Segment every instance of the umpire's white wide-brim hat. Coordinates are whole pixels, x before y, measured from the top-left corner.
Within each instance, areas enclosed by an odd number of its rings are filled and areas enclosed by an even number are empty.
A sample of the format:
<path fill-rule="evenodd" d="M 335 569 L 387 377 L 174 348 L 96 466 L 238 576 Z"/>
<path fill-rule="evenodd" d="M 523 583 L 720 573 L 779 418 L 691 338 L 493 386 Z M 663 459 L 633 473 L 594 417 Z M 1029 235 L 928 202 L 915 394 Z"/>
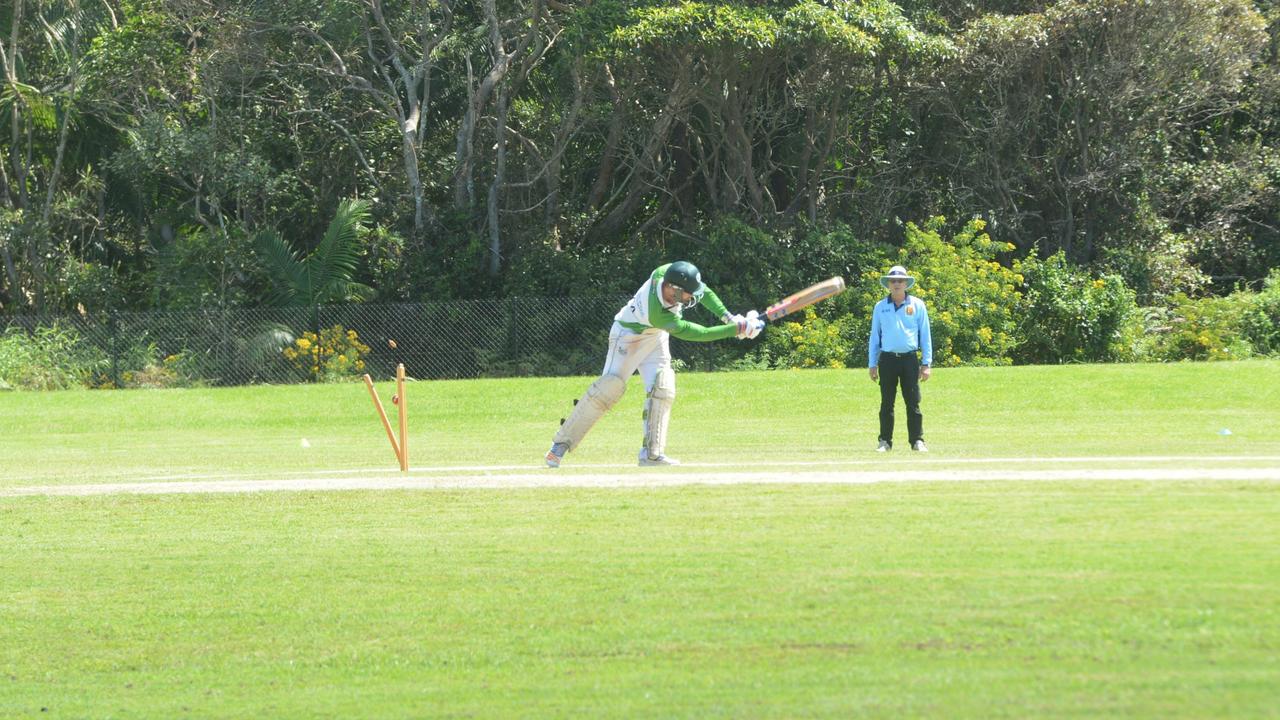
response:
<path fill-rule="evenodd" d="M 888 289 L 888 284 L 891 279 L 905 279 L 907 283 L 907 288 L 909 289 L 914 286 L 915 278 L 909 275 L 904 267 L 900 265 L 895 265 L 890 269 L 888 273 L 880 278 L 880 282 L 883 287 Z"/>

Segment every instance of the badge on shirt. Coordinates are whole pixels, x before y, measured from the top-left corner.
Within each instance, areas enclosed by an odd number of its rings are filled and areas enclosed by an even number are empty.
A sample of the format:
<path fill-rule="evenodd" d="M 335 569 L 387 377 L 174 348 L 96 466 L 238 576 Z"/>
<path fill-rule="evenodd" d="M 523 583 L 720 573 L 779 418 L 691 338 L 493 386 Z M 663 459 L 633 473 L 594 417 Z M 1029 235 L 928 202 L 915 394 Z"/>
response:
<path fill-rule="evenodd" d="M 912 305 L 908 305 L 905 311 L 907 315 L 914 315 L 914 306 Z"/>

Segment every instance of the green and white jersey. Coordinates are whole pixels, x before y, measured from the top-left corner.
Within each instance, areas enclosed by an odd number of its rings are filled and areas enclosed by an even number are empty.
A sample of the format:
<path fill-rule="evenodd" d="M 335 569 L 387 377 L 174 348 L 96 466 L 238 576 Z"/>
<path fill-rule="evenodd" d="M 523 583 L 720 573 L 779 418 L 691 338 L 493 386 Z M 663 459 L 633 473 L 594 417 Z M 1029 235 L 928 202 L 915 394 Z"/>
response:
<path fill-rule="evenodd" d="M 737 325 L 733 323 L 708 327 L 684 320 L 682 314 L 685 307 L 678 303 L 673 307 L 663 306 L 661 293 L 664 282 L 663 278 L 671 263 L 667 263 L 655 269 L 648 280 L 641 286 L 635 295 L 615 316 L 615 320 L 624 327 L 637 333 L 642 333 L 651 329 L 662 330 L 682 340 L 705 342 L 736 337 Z M 689 305 L 700 304 L 719 319 L 729 312 L 713 290 L 704 286 L 704 291 Z"/>

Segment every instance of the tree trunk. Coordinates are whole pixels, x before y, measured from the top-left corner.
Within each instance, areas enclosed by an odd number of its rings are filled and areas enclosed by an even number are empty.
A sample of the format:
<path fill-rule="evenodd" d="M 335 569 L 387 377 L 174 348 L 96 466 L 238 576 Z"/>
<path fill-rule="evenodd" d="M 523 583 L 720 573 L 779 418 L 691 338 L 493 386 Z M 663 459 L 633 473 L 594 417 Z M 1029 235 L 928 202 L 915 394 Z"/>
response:
<path fill-rule="evenodd" d="M 489 26 L 489 38 L 495 58 L 494 64 L 469 99 L 465 113 L 457 134 L 454 202 L 457 209 L 466 209 L 473 205 L 472 178 L 475 160 L 475 128 L 480 114 L 497 86 L 508 75 L 513 59 L 524 54 L 539 32 L 537 20 L 542 14 L 542 0 L 536 0 L 530 13 L 529 30 L 520 40 L 516 48 L 509 53 L 505 49 L 505 40 L 502 36 L 495 0 L 482 0 L 484 13 Z M 468 62 L 468 75 L 470 79 L 470 67 Z"/>
<path fill-rule="evenodd" d="M 500 212 L 501 189 L 505 181 L 507 118 L 509 99 L 506 88 L 500 89 L 496 101 L 498 113 L 495 123 L 495 137 L 496 143 L 494 176 L 488 194 L 489 257 L 488 272 L 491 277 L 497 277 L 501 268 L 501 233 Z"/>
<path fill-rule="evenodd" d="M 634 174 L 630 179 L 626 197 L 602 220 L 587 233 L 588 241 L 593 242 L 616 233 L 627 223 L 638 208 L 646 192 L 651 188 L 649 181 L 656 171 L 662 151 L 666 144 L 674 122 L 687 106 L 691 94 L 688 79 L 682 75 L 676 78 L 665 105 L 655 122 L 647 140 Z"/>
<path fill-rule="evenodd" d="M 728 95 L 723 104 L 726 129 L 724 141 L 734 162 L 736 172 L 742 179 L 751 210 L 756 217 L 762 216 L 764 211 L 764 197 L 755 172 L 752 142 L 746 131 L 744 124 L 739 90 L 731 84 Z"/>
<path fill-rule="evenodd" d="M 407 179 L 414 202 L 414 211 L 413 226 L 415 235 L 421 238 L 426 224 L 427 210 L 425 202 L 423 184 L 420 177 L 418 157 L 418 145 L 415 140 L 416 134 L 411 128 L 411 124 L 407 121 L 401 124 L 402 150 L 402 157 Z"/>
<path fill-rule="evenodd" d="M 42 225 L 47 227 L 52 209 L 65 155 L 71 118 L 74 106 L 79 74 L 78 51 L 78 32 L 73 32 L 70 43 L 71 50 L 69 67 L 71 72 L 66 107 L 61 117 L 54 166 L 48 182 L 44 207 L 42 211 Z M 72 14 L 78 14 L 79 6 L 78 0 L 71 0 Z"/>
<path fill-rule="evenodd" d="M 22 120 L 20 104 L 16 100 L 10 104 L 10 140 L 8 160 L 13 171 L 14 187 L 17 193 L 16 202 L 10 197 L 10 206 L 16 209 L 23 209 L 27 206 L 26 179 L 25 167 L 20 158 L 20 147 Z M 3 59 L 5 79 L 10 88 L 15 91 L 18 85 L 17 69 L 18 43 L 23 16 L 24 4 L 23 0 L 13 0 L 11 24 L 11 34 L 7 50 L 0 41 L 0 55 Z M 6 182 L 6 195 L 8 194 Z"/>
<path fill-rule="evenodd" d="M 601 209 L 605 196 L 612 183 L 616 152 L 623 133 L 622 99 L 610 67 L 606 63 L 604 67 L 606 82 L 612 102 L 612 108 L 609 130 L 599 164 L 595 180 L 586 203 L 586 208 Z"/>
<path fill-rule="evenodd" d="M 556 133 L 556 143 L 551 157 L 545 164 L 545 182 L 547 194 L 544 211 L 544 227 L 550 229 L 555 226 L 559 214 L 562 158 L 573 133 L 584 102 L 585 89 L 581 74 L 582 62 L 580 58 L 574 64 L 571 71 L 574 93 L 572 104 Z"/>
<path fill-rule="evenodd" d="M 419 159 L 419 152 L 425 137 L 427 111 L 430 106 L 430 77 L 433 66 L 432 53 L 446 37 L 452 25 L 453 11 L 450 2 L 422 0 L 416 29 L 420 48 L 412 55 L 387 22 L 381 0 L 368 0 L 379 35 L 389 51 L 389 63 L 395 74 L 389 70 L 385 59 L 379 63 L 384 82 L 391 90 L 385 104 L 396 122 L 401 138 L 402 163 L 414 208 L 413 225 L 415 237 L 422 238 L 432 219 L 426 200 Z M 427 32 L 432 16 L 431 5 L 437 5 L 441 12 L 440 28 L 433 36 Z"/>
<path fill-rule="evenodd" d="M 8 298 L 10 305 L 20 305 L 23 299 L 21 283 L 9 244 L 8 238 L 0 239 L 0 257 L 3 261 L 7 280 L 7 286 L 3 288 L 3 297 Z M 0 201 L 6 207 L 13 208 L 13 200 L 9 190 L 9 181 L 5 159 L 0 157 Z M 7 75 L 8 69 L 7 55 L 4 51 L 4 42 L 0 38 L 0 58 L 4 60 L 4 65 Z M 15 121 L 17 117 L 11 116 Z"/>
<path fill-rule="evenodd" d="M 814 137 L 816 133 L 816 109 L 811 106 L 806 108 L 803 134 L 804 144 L 797 162 L 794 192 L 792 198 L 784 212 L 789 215 L 794 214 L 810 195 L 809 189 L 812 182 L 810 175 L 810 165 L 814 152 L 815 146 Z"/>
<path fill-rule="evenodd" d="M 5 268 L 6 276 L 8 280 L 7 288 L 4 294 L 10 299 L 10 302 L 16 305 L 22 300 L 22 290 L 20 280 L 7 241 L 0 241 L 0 255 L 3 259 Z"/>

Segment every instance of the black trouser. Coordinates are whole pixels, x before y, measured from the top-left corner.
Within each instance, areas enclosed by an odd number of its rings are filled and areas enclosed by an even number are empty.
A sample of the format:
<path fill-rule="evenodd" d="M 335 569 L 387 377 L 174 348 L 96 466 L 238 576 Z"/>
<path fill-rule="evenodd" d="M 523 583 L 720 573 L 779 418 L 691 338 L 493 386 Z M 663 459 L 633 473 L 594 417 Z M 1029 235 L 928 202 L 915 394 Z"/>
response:
<path fill-rule="evenodd" d="M 913 445 L 918 440 L 923 440 L 922 415 L 920 410 L 919 359 L 916 353 L 896 353 L 882 352 L 879 358 L 878 369 L 881 395 L 879 439 L 892 444 L 897 387 L 900 381 L 907 414 L 909 444 Z"/>

